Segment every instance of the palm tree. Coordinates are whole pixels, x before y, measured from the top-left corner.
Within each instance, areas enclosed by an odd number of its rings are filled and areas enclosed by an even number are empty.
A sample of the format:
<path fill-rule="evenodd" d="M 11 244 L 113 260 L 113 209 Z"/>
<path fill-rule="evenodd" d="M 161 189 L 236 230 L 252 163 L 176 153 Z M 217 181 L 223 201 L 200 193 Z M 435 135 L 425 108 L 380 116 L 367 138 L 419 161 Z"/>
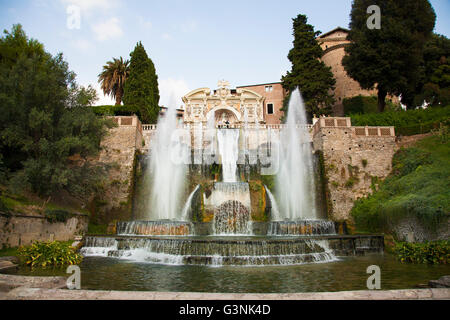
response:
<path fill-rule="evenodd" d="M 108 61 L 103 67 L 103 71 L 97 76 L 99 77 L 98 81 L 101 85 L 102 90 L 105 95 L 109 95 L 116 100 L 116 105 L 120 105 L 121 103 L 124 91 L 124 85 L 129 75 L 129 60 L 123 61 L 122 57 L 119 59 L 113 58 L 113 61 Z"/>

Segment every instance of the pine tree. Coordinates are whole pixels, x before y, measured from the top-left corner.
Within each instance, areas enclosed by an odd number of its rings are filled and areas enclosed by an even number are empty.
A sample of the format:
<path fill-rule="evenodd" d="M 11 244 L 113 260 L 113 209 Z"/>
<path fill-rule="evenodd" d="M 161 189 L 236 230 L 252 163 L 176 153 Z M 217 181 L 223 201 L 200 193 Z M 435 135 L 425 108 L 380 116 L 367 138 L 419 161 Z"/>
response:
<path fill-rule="evenodd" d="M 352 6 L 350 28 L 348 39 L 352 43 L 345 48 L 348 55 L 344 57 L 343 64 L 347 73 L 365 89 L 372 89 L 376 87 L 378 91 L 378 111 L 383 112 L 386 104 L 385 99 L 388 94 L 398 95 L 402 94 L 402 102 L 411 104 L 411 93 L 420 79 L 420 64 L 422 60 L 424 44 L 430 37 L 435 24 L 436 15 L 428 0 L 355 0 Z M 370 16 L 367 12 L 367 8 L 372 5 L 378 5 L 381 10 L 381 29 L 368 29 L 367 20 Z"/>
<path fill-rule="evenodd" d="M 324 52 L 316 40 L 316 37 L 321 33 L 314 30 L 313 26 L 307 23 L 307 17 L 304 15 L 298 15 L 293 21 L 293 31 L 294 39 L 293 43 L 294 47 L 289 51 L 288 58 L 292 64 L 292 69 L 286 75 L 282 77 L 282 86 L 291 93 L 297 86 L 300 90 L 304 99 L 307 112 L 310 116 L 313 114 L 329 114 L 331 111 L 331 107 L 335 100 L 331 92 L 336 82 L 331 71 L 331 68 L 326 66 L 320 59 Z M 287 106 L 286 102 L 283 111 L 287 111 Z"/>
<path fill-rule="evenodd" d="M 131 54 L 130 67 L 130 73 L 124 87 L 124 92 L 123 99 L 124 105 L 137 107 L 140 112 L 141 121 L 152 124 L 157 122 L 159 111 L 159 98 L 158 77 L 156 73 L 155 67 L 152 61 L 148 56 L 141 42 L 139 42 Z"/>

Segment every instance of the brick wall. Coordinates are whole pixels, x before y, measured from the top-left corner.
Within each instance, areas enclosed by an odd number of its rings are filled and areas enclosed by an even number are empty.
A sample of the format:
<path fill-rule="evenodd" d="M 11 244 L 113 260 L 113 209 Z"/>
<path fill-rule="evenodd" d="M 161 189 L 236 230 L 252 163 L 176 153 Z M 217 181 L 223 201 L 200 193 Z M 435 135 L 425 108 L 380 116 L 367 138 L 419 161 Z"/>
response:
<path fill-rule="evenodd" d="M 247 86 L 241 86 L 236 88 L 245 88 L 253 91 L 263 96 L 265 99 L 263 107 L 264 113 L 263 113 L 266 124 L 279 124 L 281 123 L 280 119 L 283 115 L 285 113 L 279 110 L 283 107 L 283 100 L 286 95 L 285 91 L 280 83 L 270 83 L 266 84 Z M 273 104 L 273 114 L 268 114 L 268 104 Z M 266 91 L 266 87 L 272 87 L 271 91 Z"/>

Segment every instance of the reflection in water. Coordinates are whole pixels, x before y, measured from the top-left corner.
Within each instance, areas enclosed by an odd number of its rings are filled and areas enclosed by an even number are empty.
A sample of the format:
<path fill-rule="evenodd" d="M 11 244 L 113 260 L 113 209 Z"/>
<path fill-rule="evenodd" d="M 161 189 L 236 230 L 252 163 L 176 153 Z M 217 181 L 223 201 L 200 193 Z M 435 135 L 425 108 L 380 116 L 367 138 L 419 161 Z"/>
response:
<path fill-rule="evenodd" d="M 383 290 L 413 288 L 419 284 L 427 283 L 432 279 L 437 279 L 449 273 L 449 266 L 441 265 L 433 266 L 425 265 L 400 264 L 390 254 L 361 257 L 344 258 L 336 262 L 295 266 L 259 267 L 222 267 L 218 268 L 199 266 L 170 266 L 131 262 L 116 259 L 92 257 L 86 257 L 81 265 L 81 284 L 83 289 L 112 290 L 163 291 L 198 292 L 248 293 L 276 293 L 362 290 L 366 289 L 367 267 L 374 264 L 381 267 L 381 285 Z M 64 270 L 35 270 L 32 275 L 65 275 Z M 30 274 L 29 269 L 20 269 L 20 274 Z"/>

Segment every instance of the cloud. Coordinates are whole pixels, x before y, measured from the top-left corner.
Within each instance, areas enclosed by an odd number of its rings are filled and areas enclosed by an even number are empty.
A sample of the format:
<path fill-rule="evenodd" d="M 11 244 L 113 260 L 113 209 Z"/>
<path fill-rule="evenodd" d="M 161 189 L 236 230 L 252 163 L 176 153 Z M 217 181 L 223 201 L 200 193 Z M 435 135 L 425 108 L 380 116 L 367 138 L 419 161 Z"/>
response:
<path fill-rule="evenodd" d="M 159 104 L 164 106 L 168 106 L 170 107 L 175 106 L 178 108 L 182 106 L 182 102 L 181 98 L 185 95 L 191 91 L 188 86 L 186 82 L 182 79 L 166 78 L 168 79 L 163 79 L 159 80 L 160 101 Z"/>
<path fill-rule="evenodd" d="M 119 1 L 115 0 L 61 0 L 61 2 L 65 5 L 74 5 L 80 7 L 80 8 L 83 12 L 87 13 L 93 10 L 108 10 L 113 8 L 117 6 Z"/>
<path fill-rule="evenodd" d="M 115 38 L 121 37 L 123 34 L 122 28 L 121 30 L 119 19 L 118 19 L 114 17 L 104 22 L 93 25 L 92 28 L 96 36 L 96 37 L 99 41 L 103 41 Z"/>

